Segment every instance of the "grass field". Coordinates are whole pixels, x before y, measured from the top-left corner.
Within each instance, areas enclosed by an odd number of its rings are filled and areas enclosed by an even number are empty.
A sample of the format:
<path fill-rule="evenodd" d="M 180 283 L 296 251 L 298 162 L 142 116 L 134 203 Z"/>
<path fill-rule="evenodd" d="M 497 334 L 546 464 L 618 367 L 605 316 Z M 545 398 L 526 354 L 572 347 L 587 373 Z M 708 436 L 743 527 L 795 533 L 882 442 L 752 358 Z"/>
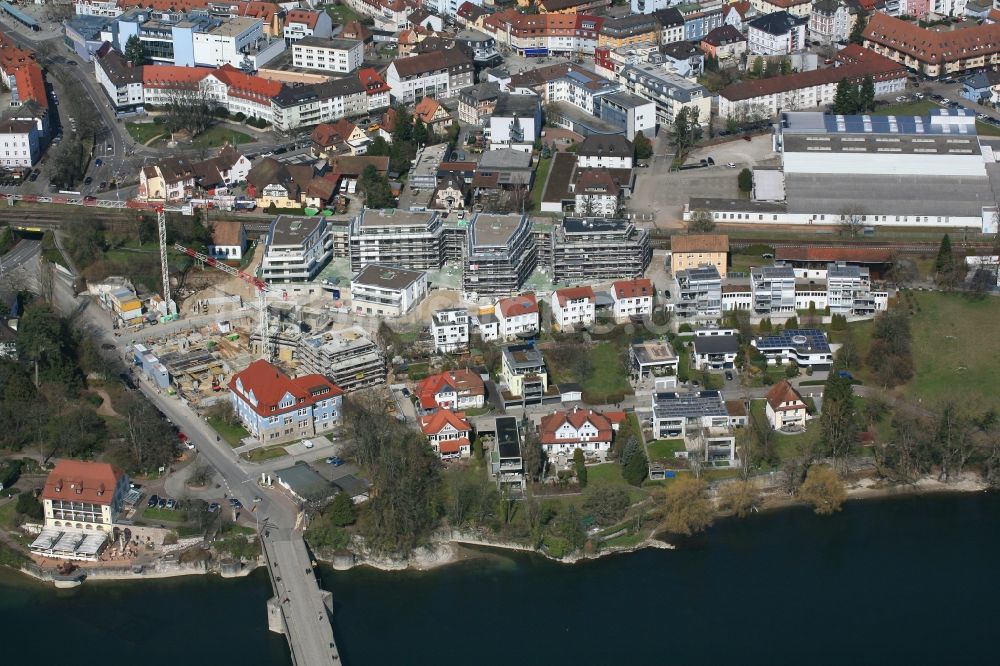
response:
<path fill-rule="evenodd" d="M 247 134 L 237 131 L 218 126 L 210 128 L 195 138 L 192 142 L 193 146 L 211 148 L 223 146 L 226 142 L 236 145 L 240 145 L 254 142 L 253 138 Z"/>
<path fill-rule="evenodd" d="M 996 396 L 988 388 L 996 385 L 1000 370 L 1000 340 L 992 333 L 1000 319 L 1000 310 L 995 300 L 989 297 L 978 299 L 958 294 L 918 292 L 914 295 L 919 308 L 912 321 L 915 376 L 905 390 L 908 394 L 921 400 L 935 402 L 951 398 L 969 406 L 986 407 L 988 402 L 996 406 Z"/>
<path fill-rule="evenodd" d="M 145 509 L 142 514 L 142 519 L 149 521 L 185 522 L 187 519 L 187 514 L 183 511 L 174 510 L 163 508 L 154 507 Z"/>
<path fill-rule="evenodd" d="M 930 110 L 943 108 L 942 106 L 930 100 L 925 99 L 916 101 L 892 104 L 876 109 L 871 115 L 885 116 L 892 115 L 927 115 Z"/>
<path fill-rule="evenodd" d="M 149 141 L 166 133 L 162 126 L 152 123 L 126 123 L 126 128 L 132 137 L 137 143 L 144 144 Z"/>
<path fill-rule="evenodd" d="M 622 369 L 622 354 L 624 353 L 622 349 L 610 343 L 601 343 L 591 349 L 592 369 L 590 375 L 582 381 L 584 391 L 594 397 L 609 396 L 613 397 L 623 394 L 631 393 L 631 388 L 626 375 Z"/>
<path fill-rule="evenodd" d="M 266 447 L 255 449 L 245 456 L 249 461 L 256 462 L 260 462 L 277 458 L 287 455 L 287 452 L 283 446 L 277 445 L 276 446 Z"/>
<path fill-rule="evenodd" d="M 551 158 L 547 159 L 541 158 L 538 163 L 535 176 L 534 185 L 532 192 L 532 200 L 533 206 L 532 210 L 539 211 L 545 186 L 552 162 Z"/>
<path fill-rule="evenodd" d="M 657 440 L 648 444 L 648 456 L 650 460 L 672 460 L 676 452 L 685 450 L 685 445 L 683 440 L 679 439 L 671 439 L 669 440 Z"/>
<path fill-rule="evenodd" d="M 250 435 L 243 426 L 238 424 L 232 425 L 227 424 L 217 417 L 210 417 L 207 422 L 232 447 L 237 447 L 241 445 L 241 440 Z"/>
<path fill-rule="evenodd" d="M 326 8 L 327 13 L 331 16 L 335 24 L 339 24 L 342 25 L 351 21 L 360 20 L 360 16 L 351 8 L 343 4 L 329 5 Z"/>

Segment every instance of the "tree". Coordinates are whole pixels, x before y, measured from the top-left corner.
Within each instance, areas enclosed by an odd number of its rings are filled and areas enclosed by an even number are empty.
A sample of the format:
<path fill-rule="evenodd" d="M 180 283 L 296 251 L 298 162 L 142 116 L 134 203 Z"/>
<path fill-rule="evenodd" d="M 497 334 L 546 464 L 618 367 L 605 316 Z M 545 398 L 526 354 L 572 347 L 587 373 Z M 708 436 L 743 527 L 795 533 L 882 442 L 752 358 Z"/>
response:
<path fill-rule="evenodd" d="M 830 374 L 824 388 L 822 413 L 820 417 L 820 442 L 822 453 L 831 455 L 836 459 L 842 459 L 856 442 L 858 429 L 858 418 L 854 407 L 853 390 L 851 380 L 835 372 Z"/>
<path fill-rule="evenodd" d="M 839 233 L 844 236 L 856 237 L 863 227 L 865 215 L 864 209 L 860 205 L 852 204 L 842 208 L 840 215 Z"/>
<path fill-rule="evenodd" d="M 851 30 L 849 37 L 849 43 L 861 45 L 864 41 L 863 33 L 867 25 L 868 20 L 864 15 L 859 13 Z"/>
<path fill-rule="evenodd" d="M 195 88 L 175 90 L 165 107 L 162 114 L 164 128 L 173 134 L 182 131 L 187 131 L 192 136 L 197 136 L 202 133 L 216 122 L 217 118 L 215 110 L 218 105 L 215 100 L 211 98 L 207 91 L 200 88 Z"/>
<path fill-rule="evenodd" d="M 411 115 L 405 105 L 399 104 L 393 108 L 395 115 L 395 126 L 392 133 L 393 144 L 412 141 L 413 135 L 413 120 Z"/>
<path fill-rule="evenodd" d="M 525 413 L 521 421 L 522 447 L 522 463 L 526 477 L 532 481 L 540 481 L 543 477 L 547 458 L 537 433 L 532 423 Z"/>
<path fill-rule="evenodd" d="M 837 368 L 851 369 L 855 370 L 859 369 L 862 362 L 856 339 L 853 333 L 848 329 L 845 333 L 842 341 L 841 348 L 837 351 L 835 359 Z"/>
<path fill-rule="evenodd" d="M 949 235 L 945 234 L 941 240 L 934 264 L 935 270 L 935 280 L 940 284 L 947 286 L 953 285 L 957 267 Z"/>
<path fill-rule="evenodd" d="M 745 168 L 738 173 L 738 187 L 741 192 L 748 193 L 753 189 L 753 175 L 751 169 Z"/>
<path fill-rule="evenodd" d="M 723 485 L 719 490 L 719 508 L 730 511 L 738 517 L 745 517 L 760 501 L 760 492 L 752 482 L 747 480 L 740 480 Z"/>
<path fill-rule="evenodd" d="M 130 397 L 123 409 L 116 407 L 123 415 L 124 420 L 122 437 L 113 446 L 110 452 L 110 456 L 114 462 L 130 473 L 153 473 L 161 466 L 166 466 L 176 458 L 179 442 L 176 431 L 165 420 L 160 412 L 144 399 L 139 397 Z"/>
<path fill-rule="evenodd" d="M 622 452 L 621 460 L 623 477 L 625 481 L 634 486 L 640 486 L 648 474 L 648 461 L 644 450 L 640 441 L 636 438 L 631 438 L 626 444 Z"/>
<path fill-rule="evenodd" d="M 583 510 L 594 518 L 597 523 L 603 525 L 611 525 L 622 520 L 630 504 L 628 493 L 624 489 L 605 485 L 601 485 L 588 489 L 583 504 Z"/>
<path fill-rule="evenodd" d="M 573 455 L 573 462 L 577 480 L 581 488 L 587 487 L 587 469 L 585 463 L 585 458 L 582 449 L 576 448 Z"/>
<path fill-rule="evenodd" d="M 893 308 L 878 315 L 874 322 L 871 345 L 867 358 L 867 363 L 875 372 L 884 387 L 889 388 L 909 381 L 914 373 L 912 350 L 912 332 L 908 314 L 900 308 Z"/>
<path fill-rule="evenodd" d="M 876 93 L 873 78 L 867 75 L 862 81 L 858 94 L 858 107 L 857 112 L 865 112 L 874 111 L 875 107 L 875 97 Z"/>
<path fill-rule="evenodd" d="M 702 209 L 697 209 L 690 212 L 687 224 L 687 229 L 688 233 L 711 233 L 715 228 L 715 223 L 713 215 L 710 211 Z"/>
<path fill-rule="evenodd" d="M 133 66 L 138 67 L 144 64 L 146 57 L 144 46 L 138 35 L 132 35 L 127 40 L 123 55 L 125 60 Z"/>
<path fill-rule="evenodd" d="M 645 135 L 640 132 L 635 135 L 634 144 L 634 155 L 635 159 L 649 159 L 653 154 L 653 147 L 651 141 Z"/>
<path fill-rule="evenodd" d="M 788 75 L 793 72 L 792 61 L 788 58 L 782 58 L 780 66 L 780 71 L 782 75 Z"/>
<path fill-rule="evenodd" d="M 356 513 L 354 504 L 346 492 L 338 492 L 330 503 L 322 512 L 324 516 L 334 525 L 341 527 L 353 524 L 356 519 Z"/>
<path fill-rule="evenodd" d="M 677 149 L 678 155 L 683 156 L 701 138 L 702 129 L 699 120 L 699 110 L 695 107 L 684 106 L 676 114 L 670 130 L 670 140 Z"/>
<path fill-rule="evenodd" d="M 366 151 L 366 155 L 375 156 L 389 156 L 391 153 L 391 149 L 390 145 L 383 136 L 379 135 L 369 144 Z"/>
<path fill-rule="evenodd" d="M 750 77 L 758 79 L 762 77 L 764 72 L 764 61 L 761 56 L 757 56 L 752 61 L 749 70 Z"/>
<path fill-rule="evenodd" d="M 834 114 L 839 114 L 847 115 L 855 113 L 858 107 L 858 88 L 845 77 L 838 82 L 833 103 L 831 109 Z"/>
<path fill-rule="evenodd" d="M 678 534 L 689 535 L 702 531 L 713 523 L 713 510 L 710 502 L 705 495 L 706 485 L 704 481 L 685 474 L 672 482 L 667 487 L 664 500 L 664 527 L 670 532 Z"/>
<path fill-rule="evenodd" d="M 574 552 L 581 549 L 584 545 L 586 541 L 586 535 L 577 509 L 574 504 L 570 504 L 566 510 L 557 516 L 556 529 L 557 534 L 563 538 L 567 543 L 570 552 Z"/>
<path fill-rule="evenodd" d="M 365 194 L 365 204 L 367 208 L 373 208 L 377 209 L 394 207 L 395 200 L 387 176 L 379 174 L 378 170 L 370 163 L 363 171 L 359 183 Z"/>
<path fill-rule="evenodd" d="M 842 483 L 834 469 L 825 465 L 811 465 L 808 470 L 805 479 L 799 488 L 798 493 L 800 499 L 813 505 L 815 513 L 821 515 L 829 515 L 840 510 L 843 503 L 846 499 L 846 492 Z"/>
<path fill-rule="evenodd" d="M 418 117 L 415 119 L 412 131 L 412 141 L 418 146 L 423 146 L 429 144 L 430 133 L 423 120 Z"/>
<path fill-rule="evenodd" d="M 36 521 L 40 521 L 44 519 L 44 512 L 41 503 L 38 501 L 33 492 L 21 492 L 18 496 L 15 508 L 16 512 L 29 518 Z"/>

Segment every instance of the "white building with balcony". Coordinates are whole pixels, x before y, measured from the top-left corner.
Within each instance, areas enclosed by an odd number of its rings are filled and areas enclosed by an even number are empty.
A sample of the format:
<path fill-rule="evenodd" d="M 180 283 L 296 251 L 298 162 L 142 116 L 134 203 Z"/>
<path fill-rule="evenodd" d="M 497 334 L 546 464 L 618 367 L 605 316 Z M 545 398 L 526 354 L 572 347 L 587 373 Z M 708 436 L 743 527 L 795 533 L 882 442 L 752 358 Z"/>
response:
<path fill-rule="evenodd" d="M 596 319 L 596 295 L 591 286 L 559 289 L 555 291 L 551 300 L 551 308 L 553 324 L 557 325 L 563 331 L 578 326 L 587 326 L 593 324 Z"/>
<path fill-rule="evenodd" d="M 460 308 L 453 308 L 435 311 L 432 316 L 431 334 L 435 347 L 435 351 L 439 353 L 450 353 L 463 351 L 468 347 L 471 324 L 469 312 Z"/>
<path fill-rule="evenodd" d="M 396 317 L 404 315 L 426 297 L 428 291 L 427 272 L 406 269 L 382 264 L 368 264 L 351 280 L 351 308 L 355 314 L 385 317 Z"/>
<path fill-rule="evenodd" d="M 261 271 L 262 278 L 268 283 L 287 283 L 313 280 L 320 270 L 331 259 L 333 241 L 328 229 L 326 220 L 322 216 L 306 217 L 280 215 L 273 221 L 267 236 Z"/>
<path fill-rule="evenodd" d="M 358 70 L 362 65 L 364 53 L 364 46 L 362 41 L 349 39 L 333 39 L 317 37 L 305 37 L 292 44 L 293 66 L 302 68 L 347 74 Z"/>

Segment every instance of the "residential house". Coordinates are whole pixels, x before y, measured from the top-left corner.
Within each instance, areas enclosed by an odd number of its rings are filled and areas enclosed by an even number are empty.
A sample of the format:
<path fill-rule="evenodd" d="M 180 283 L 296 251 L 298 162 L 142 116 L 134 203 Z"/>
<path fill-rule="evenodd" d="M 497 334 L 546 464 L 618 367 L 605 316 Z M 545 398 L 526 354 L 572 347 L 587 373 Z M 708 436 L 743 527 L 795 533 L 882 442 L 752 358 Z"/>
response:
<path fill-rule="evenodd" d="M 40 496 L 46 528 L 66 528 L 110 533 L 124 510 L 124 499 L 130 487 L 128 476 L 121 470 L 108 463 L 58 459 L 47 477 Z"/>
<path fill-rule="evenodd" d="M 212 257 L 232 262 L 240 263 L 247 248 L 247 236 L 245 228 L 241 221 L 225 220 L 216 220 L 211 223 L 211 241 L 207 246 L 207 254 Z"/>
<path fill-rule="evenodd" d="M 964 78 L 961 94 L 962 97 L 972 102 L 989 106 L 996 106 L 1000 96 L 1000 72 L 992 71 L 985 71 Z"/>
<path fill-rule="evenodd" d="M 738 0 L 724 5 L 723 10 L 723 19 L 724 25 L 729 25 L 733 27 L 742 34 L 744 32 L 746 21 L 753 16 L 757 12 L 753 8 L 750 0 Z"/>
<path fill-rule="evenodd" d="M 41 157 L 41 145 L 43 134 L 42 119 L 22 119 L 8 118 L 0 122 L 0 166 L 8 168 L 26 167 L 30 168 L 36 164 Z"/>
<path fill-rule="evenodd" d="M 458 108 L 459 120 L 464 123 L 481 126 L 485 124 L 495 108 L 500 94 L 500 85 L 494 82 L 485 81 L 465 88 L 460 91 Z"/>
<path fill-rule="evenodd" d="M 833 362 L 833 354 L 825 333 L 819 329 L 788 329 L 773 335 L 761 336 L 752 342 L 759 352 L 766 357 L 769 365 L 778 365 L 793 363 L 801 367 L 811 367 L 816 370 L 830 369 Z"/>
<path fill-rule="evenodd" d="M 490 473 L 496 480 L 498 489 L 506 489 L 514 493 L 523 492 L 525 485 L 523 459 L 521 451 L 521 439 L 518 429 L 518 423 L 515 417 L 506 416 L 495 418 L 495 437 L 490 447 L 489 469 Z"/>
<path fill-rule="evenodd" d="M 738 463 L 738 458 L 733 427 L 737 417 L 732 417 L 720 391 L 686 392 L 659 391 L 652 394 L 653 436 L 657 439 L 684 439 L 687 457 L 698 456 L 705 462 L 721 466 L 725 465 L 732 466 Z"/>
<path fill-rule="evenodd" d="M 338 154 L 360 155 L 364 154 L 370 141 L 365 130 L 346 119 L 341 119 L 333 123 L 323 123 L 316 126 L 310 135 L 311 147 L 311 154 L 316 157 L 327 158 Z"/>
<path fill-rule="evenodd" d="M 94 55 L 94 65 L 95 77 L 116 111 L 130 110 L 142 106 L 144 102 L 143 79 L 143 66 L 135 67 L 113 48 L 109 42 L 105 42 Z"/>
<path fill-rule="evenodd" d="M 532 337 L 539 331 L 540 325 L 538 304 L 534 294 L 529 293 L 498 300 L 495 306 L 495 315 L 499 323 L 498 333 L 503 340 L 509 340 L 519 337 Z"/>
<path fill-rule="evenodd" d="M 662 340 L 648 340 L 643 342 L 632 344 L 629 350 L 631 376 L 636 380 L 641 380 L 650 376 L 659 377 L 673 377 L 675 386 L 679 359 L 669 342 Z M 660 385 L 663 380 L 658 379 L 656 383 Z"/>
<path fill-rule="evenodd" d="M 845 3 L 840 0 L 816 0 L 812 5 L 809 15 L 808 29 L 809 39 L 825 45 L 848 40 L 856 18 L 851 13 Z"/>
<path fill-rule="evenodd" d="M 769 390 L 766 396 L 765 411 L 768 421 L 773 429 L 778 430 L 805 429 L 807 417 L 807 406 L 801 395 L 786 379 L 782 379 Z"/>
<path fill-rule="evenodd" d="M 303 37 L 292 44 L 293 66 L 301 68 L 346 74 L 353 72 L 361 67 L 364 55 L 364 44 L 359 40 L 352 40 L 340 38 L 318 37 Z"/>
<path fill-rule="evenodd" d="M 468 312 L 460 307 L 435 311 L 432 316 L 431 329 L 431 334 L 435 347 L 435 352 L 442 353 L 452 353 L 465 351 L 468 346 L 471 323 Z"/>
<path fill-rule="evenodd" d="M 552 322 L 562 331 L 571 330 L 578 326 L 586 327 L 593 324 L 596 319 L 596 296 L 592 287 L 588 286 L 558 289 L 554 293 L 551 302 Z"/>
<path fill-rule="evenodd" d="M 615 321 L 620 323 L 635 318 L 647 317 L 652 315 L 655 291 L 651 281 L 646 278 L 616 281 L 612 284 L 611 295 L 613 303 L 612 310 Z"/>
<path fill-rule="evenodd" d="M 526 197 L 531 188 L 535 172 L 532 166 L 532 154 L 511 148 L 501 148 L 484 152 L 476 168 L 472 184 L 474 198 L 482 205 L 488 203 L 499 204 L 504 197 L 513 197 L 515 210 L 522 207 L 516 202 Z"/>
<path fill-rule="evenodd" d="M 431 97 L 423 97 L 416 105 L 413 112 L 414 122 L 418 119 L 422 121 L 428 129 L 436 133 L 444 133 L 452 122 L 452 118 L 448 111 L 435 99 Z"/>
<path fill-rule="evenodd" d="M 459 90 L 472 84 L 474 70 L 472 62 L 461 49 L 454 47 L 437 52 L 422 54 L 406 58 L 398 58 L 392 62 L 386 71 L 386 81 L 390 89 L 391 98 L 401 103 L 412 103 L 424 96 L 444 98 L 456 96 Z"/>
<path fill-rule="evenodd" d="M 687 78 L 696 78 L 704 73 L 704 53 L 696 43 L 682 40 L 662 46 L 660 55 L 665 66 L 681 76 Z"/>
<path fill-rule="evenodd" d="M 516 398 L 523 404 L 539 404 L 548 389 L 548 379 L 543 356 L 532 344 L 518 344 L 502 347 L 501 370 L 500 375 L 502 384 L 506 387 L 506 391 L 511 397 Z"/>
<path fill-rule="evenodd" d="M 633 168 L 634 150 L 633 143 L 621 135 L 613 134 L 594 134 L 586 137 L 577 147 L 577 166 L 585 168 L 628 169 Z"/>
<path fill-rule="evenodd" d="M 678 317 L 718 317 L 722 311 L 722 281 L 718 270 L 715 265 L 706 264 L 693 268 L 680 269 L 674 273 L 677 283 L 678 301 L 675 305 L 675 312 Z"/>
<path fill-rule="evenodd" d="M 702 266 L 714 266 L 720 278 L 725 278 L 727 274 L 729 243 L 728 235 L 723 234 L 676 234 L 671 237 L 670 265 L 672 274 L 676 276 L 683 270 L 693 269 Z"/>
<path fill-rule="evenodd" d="M 796 16 L 786 11 L 778 11 L 772 13 L 759 16 L 749 21 L 747 30 L 748 48 L 748 53 L 755 55 L 774 56 L 788 55 L 806 48 L 806 26 L 809 18 L 801 16 Z"/>
<path fill-rule="evenodd" d="M 727 24 L 711 30 L 700 42 L 700 48 L 706 55 L 715 59 L 720 67 L 735 67 L 740 65 L 747 50 L 747 38 L 736 28 L 731 25 Z"/>
<path fill-rule="evenodd" d="M 322 216 L 307 217 L 279 215 L 271 224 L 267 237 L 261 269 L 261 278 L 270 283 L 285 283 L 311 281 L 332 256 L 332 240 L 328 231 L 326 218 Z"/>
<path fill-rule="evenodd" d="M 398 317 L 406 314 L 422 301 L 428 292 L 427 273 L 383 264 L 367 264 L 358 274 L 353 277 L 350 284 L 351 308 L 356 315 L 373 315 L 381 317 Z"/>
<path fill-rule="evenodd" d="M 442 459 L 467 458 L 471 456 L 471 446 L 472 428 L 462 412 L 456 413 L 446 409 L 441 409 L 418 418 L 421 431 L 427 438 L 430 445 L 436 454 Z"/>
<path fill-rule="evenodd" d="M 334 185 L 331 181 L 316 176 L 313 167 L 308 164 L 287 164 L 270 157 L 266 157 L 254 164 L 247 176 L 248 194 L 255 198 L 258 206 L 265 209 L 272 205 L 277 208 L 295 208 L 311 205 L 322 207 L 332 198 Z"/>
<path fill-rule="evenodd" d="M 358 71 L 359 80 L 364 88 L 367 99 L 367 109 L 368 113 L 389 107 L 390 101 L 390 88 L 380 73 L 375 68 L 363 68 Z"/>
<path fill-rule="evenodd" d="M 621 183 L 611 171 L 605 168 L 588 169 L 584 168 L 575 171 L 571 189 L 574 195 L 574 210 L 576 215 L 583 217 L 613 218 L 618 216 L 623 196 L 624 189 Z"/>
<path fill-rule="evenodd" d="M 739 349 L 739 343 L 738 336 L 735 331 L 715 329 L 696 331 L 693 343 L 692 366 L 698 370 L 723 370 L 735 367 L 735 362 Z"/>
<path fill-rule="evenodd" d="M 539 429 L 539 442 L 550 463 L 560 468 L 572 465 L 575 451 L 579 448 L 583 453 L 585 461 L 589 463 L 601 463 L 607 460 L 616 428 L 604 414 L 590 409 L 583 409 L 578 407 L 568 411 L 559 411 L 542 417 Z"/>
<path fill-rule="evenodd" d="M 342 414 L 342 390 L 323 375 L 309 374 L 292 378 L 266 360 L 256 360 L 244 370 L 235 374 L 229 382 L 230 397 L 235 414 L 252 437 L 261 443 L 274 444 L 301 439 L 332 430 L 340 422 Z"/>
<path fill-rule="evenodd" d="M 483 408 L 485 404 L 486 389 L 483 379 L 476 373 L 468 369 L 459 369 L 439 373 L 428 377 L 421 381 L 414 390 L 420 410 L 425 413 L 441 410 L 449 410 L 460 411 Z"/>

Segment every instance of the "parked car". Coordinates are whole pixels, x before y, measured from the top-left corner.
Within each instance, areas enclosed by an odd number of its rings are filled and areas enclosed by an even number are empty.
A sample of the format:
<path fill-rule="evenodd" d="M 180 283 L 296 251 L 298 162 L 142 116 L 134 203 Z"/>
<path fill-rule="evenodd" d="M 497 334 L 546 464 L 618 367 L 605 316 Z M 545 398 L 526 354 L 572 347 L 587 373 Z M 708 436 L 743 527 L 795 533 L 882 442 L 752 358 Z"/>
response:
<path fill-rule="evenodd" d="M 936 101 L 940 101 L 944 99 L 941 95 L 937 94 L 931 94 L 931 99 Z"/>
<path fill-rule="evenodd" d="M 304 447 L 308 449 L 312 449 L 314 446 L 313 442 L 310 440 L 304 440 L 303 443 Z"/>
<path fill-rule="evenodd" d="M 88 176 L 83 181 L 85 185 L 90 185 L 93 181 L 92 177 Z"/>
<path fill-rule="evenodd" d="M 219 510 L 220 506 L 218 502 L 212 502 L 208 507 L 208 511 L 209 513 L 213 513 Z"/>
<path fill-rule="evenodd" d="M 166 504 L 166 508 L 172 510 L 174 509 L 176 504 L 175 500 L 171 498 L 167 500 Z"/>
<path fill-rule="evenodd" d="M 346 463 L 344 460 L 338 456 L 327 457 L 326 462 L 334 466 L 340 466 Z"/>
<path fill-rule="evenodd" d="M 159 500 L 158 496 L 155 494 L 148 499 L 147 508 L 152 508 L 158 505 Z"/>
<path fill-rule="evenodd" d="M 727 381 L 732 381 L 734 378 L 733 372 L 728 370 L 725 373 L 725 377 Z"/>
<path fill-rule="evenodd" d="M 160 498 L 157 504 L 158 508 L 162 509 L 166 508 L 167 504 L 167 502 L 166 498 Z"/>
<path fill-rule="evenodd" d="M 732 162 L 728 162 L 727 165 L 727 167 L 733 169 L 737 168 L 737 166 L 736 164 Z"/>
<path fill-rule="evenodd" d="M 97 158 L 95 161 L 96 168 L 102 166 L 103 162 L 104 161 L 100 158 Z"/>
<path fill-rule="evenodd" d="M 948 98 L 941 98 L 940 102 L 945 105 L 948 105 L 953 101 Z"/>

